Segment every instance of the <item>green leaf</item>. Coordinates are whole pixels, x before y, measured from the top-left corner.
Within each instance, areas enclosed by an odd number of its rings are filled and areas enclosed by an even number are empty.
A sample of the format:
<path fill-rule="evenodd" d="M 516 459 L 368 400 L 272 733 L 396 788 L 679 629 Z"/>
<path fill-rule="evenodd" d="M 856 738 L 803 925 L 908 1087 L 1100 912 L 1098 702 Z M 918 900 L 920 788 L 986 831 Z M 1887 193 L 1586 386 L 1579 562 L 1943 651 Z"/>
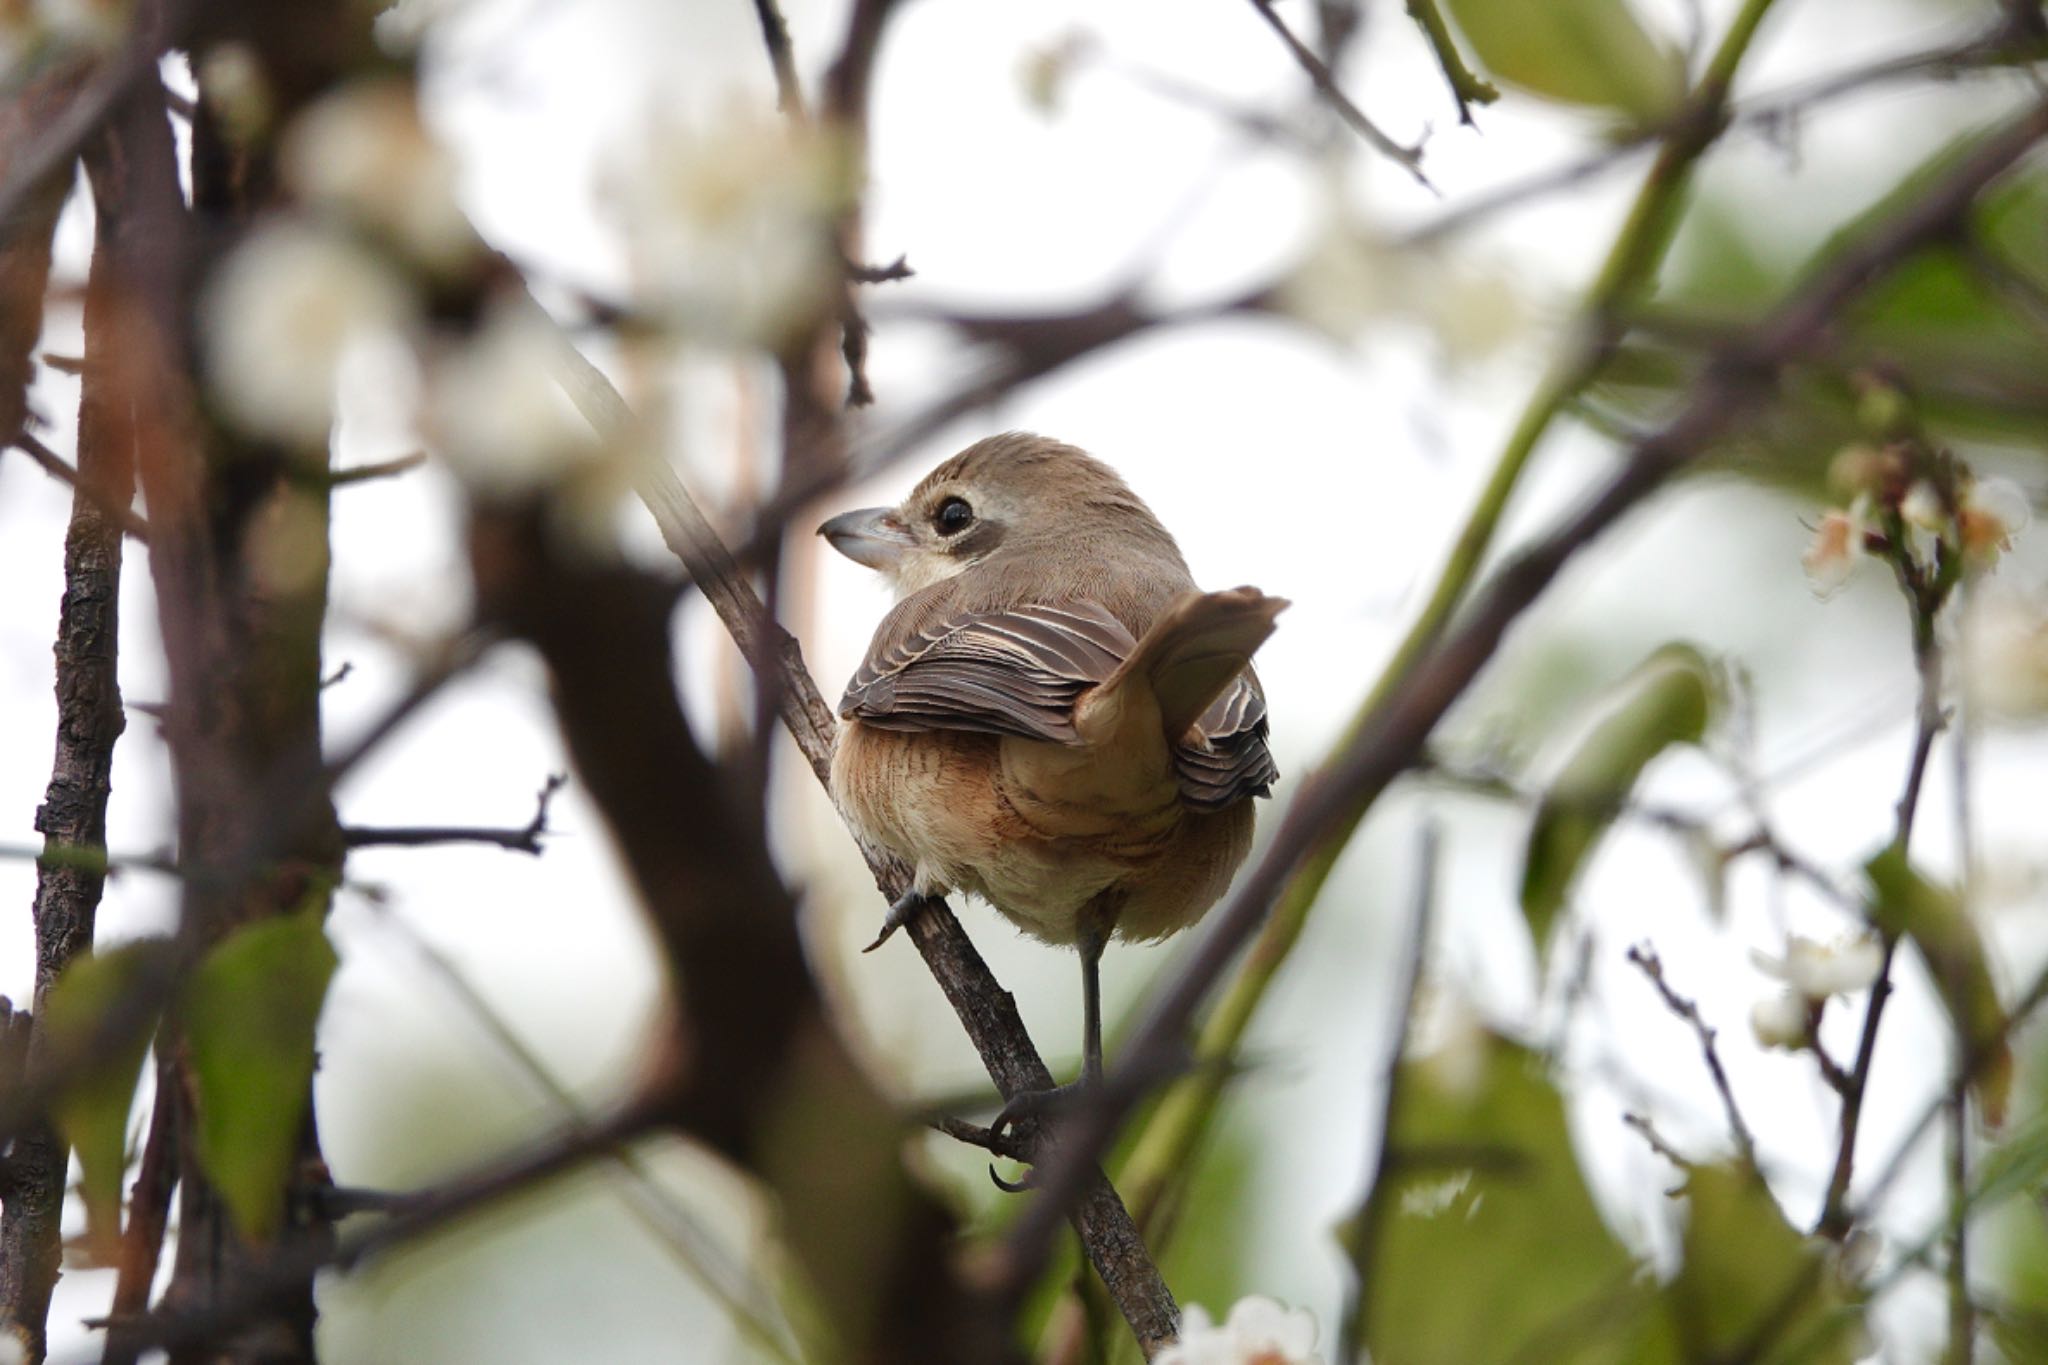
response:
<path fill-rule="evenodd" d="M 1447 6 L 1483 65 L 1501 79 L 1536 94 L 1564 102 L 1616 110 L 1647 124 L 1675 110 L 1686 95 L 1682 57 L 1653 39 L 1624 0 L 1447 0 Z"/>
<path fill-rule="evenodd" d="M 1974 1212 L 1989 1212 L 2009 1199 L 2024 1194 L 2037 1194 L 2048 1179 L 2048 1114 L 2037 1114 L 2027 1124 L 1987 1151 L 1979 1164 L 1971 1207 Z"/>
<path fill-rule="evenodd" d="M 1568 1133 L 1564 1105 L 1539 1056 L 1496 1035 L 1467 1036 L 1436 1054 L 1403 1062 L 1390 1129 L 1388 1172 L 1348 1237 L 1371 1237 L 1363 1286 L 1364 1338 L 1374 1360 L 1394 1365 L 1530 1360 L 1586 1365 L 1665 1365 L 1677 1357 L 1653 1282 L 1604 1223 L 1585 1185 Z"/>
<path fill-rule="evenodd" d="M 1714 712 L 1716 688 L 1711 667 L 1699 651 L 1689 645 L 1671 644 L 1658 649 L 1615 690 L 1608 713 L 1570 756 L 1535 812 L 1526 848 L 1521 895 L 1523 909 L 1539 945 L 1544 942 L 1584 862 L 1624 804 L 1646 765 L 1672 744 L 1699 742 Z"/>
<path fill-rule="evenodd" d="M 179 1016 L 196 1086 L 198 1158 L 244 1236 L 261 1241 L 275 1232 L 283 1209 L 283 1193 L 290 1177 L 314 1068 L 314 1030 L 337 958 L 325 935 L 318 907 L 248 925 L 223 940 L 198 964 L 180 1000 Z"/>
<path fill-rule="evenodd" d="M 1868 861 L 1864 867 L 1873 891 L 1873 917 L 1887 932 L 1907 938 L 1921 955 L 1973 1067 L 1972 1088 L 1985 1124 L 1995 1128 L 2004 1122 L 2013 1082 L 2014 1064 L 2007 1036 L 2006 1014 L 1997 997 L 1985 946 L 1976 926 L 1953 893 L 1928 881 L 1912 867 L 1900 847 L 1891 845 Z"/>
<path fill-rule="evenodd" d="M 96 1259 L 110 1262 L 119 1234 L 122 1181 L 126 1163 L 129 1120 L 142 1065 L 158 1017 L 154 1011 L 139 1016 L 117 1036 L 107 1033 L 124 1001 L 135 998 L 145 978 L 161 969 L 170 945 L 162 939 L 133 941 L 74 961 L 50 990 L 36 1026 L 45 1033 L 45 1056 L 67 1072 L 51 1109 L 58 1128 L 78 1154 L 88 1239 Z"/>
<path fill-rule="evenodd" d="M 1682 1244 L 1683 1264 L 1666 1291 L 1686 1360 L 1743 1360 L 1788 1365 L 1792 1362 L 1838 1362 L 1849 1365 L 1864 1344 L 1859 1310 L 1844 1299 L 1826 1248 L 1793 1229 L 1759 1175 L 1744 1167 L 1722 1165 L 1693 1168 L 1684 1187 L 1689 1209 Z"/>

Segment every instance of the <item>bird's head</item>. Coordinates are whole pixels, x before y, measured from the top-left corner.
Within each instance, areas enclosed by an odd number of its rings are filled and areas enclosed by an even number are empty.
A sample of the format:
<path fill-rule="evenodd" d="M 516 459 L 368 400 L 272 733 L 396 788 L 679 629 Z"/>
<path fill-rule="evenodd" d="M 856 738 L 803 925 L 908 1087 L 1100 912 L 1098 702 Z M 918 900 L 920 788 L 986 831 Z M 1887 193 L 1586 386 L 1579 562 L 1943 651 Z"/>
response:
<path fill-rule="evenodd" d="M 837 515 L 818 528 L 837 551 L 887 577 L 899 600 L 993 558 L 1058 557 L 1109 552 L 1113 547 L 1165 552 L 1177 566 L 1181 559 L 1169 533 L 1112 469 L 1077 448 L 1029 433 L 1009 433 L 980 441 L 936 467 L 895 507 L 862 509 Z"/>

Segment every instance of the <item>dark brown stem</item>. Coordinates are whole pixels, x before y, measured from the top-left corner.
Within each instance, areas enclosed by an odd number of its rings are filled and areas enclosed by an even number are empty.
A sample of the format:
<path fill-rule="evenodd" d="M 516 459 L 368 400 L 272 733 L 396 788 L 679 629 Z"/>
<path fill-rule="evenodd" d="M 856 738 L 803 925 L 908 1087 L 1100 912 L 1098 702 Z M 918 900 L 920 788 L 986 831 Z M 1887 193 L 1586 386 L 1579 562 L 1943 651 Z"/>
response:
<path fill-rule="evenodd" d="M 178 1114 L 175 1070 L 159 1061 L 153 1109 L 123 1231 L 116 1286 L 109 1317 L 116 1323 L 127 1322 L 146 1312 L 152 1286 L 160 1260 L 177 1168 Z M 135 1365 L 144 1346 L 117 1327 L 108 1332 L 101 1365 Z"/>
<path fill-rule="evenodd" d="M 535 814 L 525 826 L 514 828 L 459 826 L 372 827 L 362 826 L 344 826 L 341 831 L 344 844 L 351 849 L 375 846 L 417 847 L 454 843 L 479 843 L 536 856 L 543 852 L 542 837 L 549 832 L 547 822 L 551 801 L 567 780 L 565 773 L 549 776 L 538 796 Z"/>
<path fill-rule="evenodd" d="M 54 652 L 58 720 L 52 773 L 34 824 L 47 846 L 104 848 L 114 749 L 125 724 L 117 673 L 123 528 L 101 505 L 125 507 L 133 491 L 134 420 L 118 395 L 88 377 L 81 390 L 77 482 L 64 548 L 64 587 Z M 49 1122 L 39 1122 L 15 1139 L 9 1158 L 10 1185 L 0 1223 L 0 1311 L 39 1358 L 43 1349 L 50 1298 L 58 1276 L 69 1147 Z M 42 1018 L 51 989 L 72 961 L 90 951 L 105 870 L 76 860 L 39 860 L 33 910 L 36 950 L 34 1017 Z M 88 362 L 120 343 L 113 333 L 116 283 L 104 234 L 90 271 L 85 323 Z M 43 1030 L 30 1035 L 26 1063 L 31 1074 L 49 1065 Z M 25 240 L 6 253 L 12 259 L 36 244 Z M 40 248 L 47 268 L 47 235 Z"/>
<path fill-rule="evenodd" d="M 1706 1023 L 1694 1001 L 1677 994 L 1667 982 L 1659 957 L 1643 944 L 1628 949 L 1627 960 L 1639 969 L 1656 989 L 1667 1009 L 1692 1028 L 1742 1160 L 1752 1171 L 1757 1170 L 1757 1155 L 1752 1134 L 1745 1121 L 1718 1053 L 1717 1031 Z"/>
<path fill-rule="evenodd" d="M 1908 851 L 1925 777 L 1935 741 L 1946 721 L 1941 704 L 1943 658 L 1935 632 L 1935 620 L 1947 591 L 1920 580 L 1903 547 L 1893 549 L 1894 562 L 1912 614 L 1914 654 L 1919 685 L 1914 742 L 1901 795 L 1895 807 L 1895 829 L 1891 846 L 1902 854 Z M 1839 1240 L 1853 1227 L 1849 1204 L 1862 1111 L 1885 1007 L 1892 992 L 1891 972 L 1900 937 L 1894 930 L 1881 929 L 1883 950 L 1880 968 L 1867 1004 L 1855 1056 L 1841 1089 L 1842 1100 L 1835 1159 L 1815 1232 Z"/>

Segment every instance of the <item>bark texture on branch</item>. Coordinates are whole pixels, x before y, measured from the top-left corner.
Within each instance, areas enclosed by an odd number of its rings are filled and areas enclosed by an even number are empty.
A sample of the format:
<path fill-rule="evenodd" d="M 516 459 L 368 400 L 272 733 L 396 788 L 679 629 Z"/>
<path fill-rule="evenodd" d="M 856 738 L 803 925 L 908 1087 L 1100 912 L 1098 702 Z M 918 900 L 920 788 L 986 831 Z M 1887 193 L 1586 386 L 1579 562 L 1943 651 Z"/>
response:
<path fill-rule="evenodd" d="M 64 545 L 64 585 L 54 649 L 58 718 L 51 778 L 33 823 L 48 845 L 103 848 L 114 745 L 125 724 L 116 674 L 123 527 L 102 509 L 103 503 L 126 506 L 134 484 L 127 414 L 89 382 L 80 405 L 77 475 L 102 496 L 75 493 Z M 49 1122 L 37 1121 L 13 1141 L 0 1177 L 0 1318 L 38 1360 L 45 1350 L 49 1303 L 61 1268 L 61 1225 L 70 1149 Z M 18 432 L 29 418 L 26 400 L 50 263 L 51 235 L 69 180 L 59 173 L 29 197 L 0 250 L 0 371 L 0 428 Z M 90 949 L 105 873 L 76 860 L 39 864 L 32 912 L 37 943 L 33 1016 L 40 1016 L 50 988 L 74 958 Z M 62 76 L 33 84 L 0 114 L 0 147 L 21 145 L 24 133 L 77 84 Z M 104 341 L 109 287 L 97 256 L 87 304 L 88 363 L 95 335 Z M 30 1028 L 14 1078 L 39 1065 L 40 1037 Z"/>

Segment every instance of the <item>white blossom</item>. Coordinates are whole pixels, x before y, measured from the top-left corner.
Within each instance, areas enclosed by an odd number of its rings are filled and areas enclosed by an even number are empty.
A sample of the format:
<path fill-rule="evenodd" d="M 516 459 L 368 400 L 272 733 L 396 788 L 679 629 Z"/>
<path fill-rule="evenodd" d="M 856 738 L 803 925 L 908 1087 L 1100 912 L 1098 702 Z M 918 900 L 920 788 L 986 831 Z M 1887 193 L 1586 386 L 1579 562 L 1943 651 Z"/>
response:
<path fill-rule="evenodd" d="M 1184 1311 L 1179 1339 L 1154 1358 L 1154 1365 L 1322 1365 L 1322 1357 L 1314 1350 L 1318 1333 L 1314 1317 L 1304 1309 L 1289 1309 L 1268 1297 L 1253 1295 L 1237 1301 L 1222 1324 L 1215 1323 L 1201 1306 L 1190 1304 Z"/>
<path fill-rule="evenodd" d="M 472 491 L 484 497 L 516 497 L 547 489 L 592 466 L 597 449 L 593 433 L 557 379 L 563 343 L 550 321 L 525 299 L 512 299 L 493 306 L 474 335 L 436 356 L 428 368 L 423 424 L 431 443 Z"/>
<path fill-rule="evenodd" d="M 1421 327 L 1433 337 L 1442 358 L 1453 365 L 1481 361 L 1498 352 L 1524 330 L 1528 313 L 1519 294 L 1501 272 L 1465 258 L 1398 248 L 1371 226 L 1341 208 L 1329 214 L 1320 232 L 1278 288 L 1277 304 L 1282 311 L 1340 343 L 1349 341 L 1371 322 L 1404 322 Z"/>
<path fill-rule="evenodd" d="M 1902 520 L 1910 526 L 1937 534 L 1943 534 L 1949 530 L 1951 522 L 1949 511 L 1938 489 L 1929 480 L 1921 479 L 1914 482 L 1900 501 L 1899 509 Z"/>
<path fill-rule="evenodd" d="M 676 326 L 702 340 L 778 344 L 828 305 L 841 270 L 832 222 L 848 199 L 850 162 L 842 141 L 825 132 L 757 118 L 743 118 L 703 131 L 668 122 L 653 127 L 636 155 L 614 166 L 606 182 L 639 284 Z"/>
<path fill-rule="evenodd" d="M 1987 592 L 1972 603 L 1963 634 L 1962 667 L 1963 684 L 1972 702 L 1992 714 L 2007 720 L 2032 720 L 2048 715 L 2048 604 L 2019 594 Z"/>
<path fill-rule="evenodd" d="M 402 329 L 417 309 L 406 284 L 386 262 L 343 236 L 291 221 L 280 221 L 255 229 L 233 252 L 208 283 L 199 314 L 211 388 L 229 415 L 252 433 L 323 450 L 334 414 L 335 373 L 349 346 Z"/>
<path fill-rule="evenodd" d="M 411 85 L 394 79 L 358 81 L 324 97 L 295 119 L 283 142 L 282 165 L 288 181 L 309 203 L 343 213 L 382 234 L 414 260 L 432 269 L 449 270 L 469 260 L 480 244 L 455 196 L 456 170 L 453 161 L 423 125 Z"/>
<path fill-rule="evenodd" d="M 1815 594 L 1824 598 L 1839 590 L 1847 581 L 1863 552 L 1865 531 L 1864 501 L 1860 499 L 1848 509 L 1829 509 L 1814 528 L 1814 537 L 1802 559 L 1802 564 Z"/>
<path fill-rule="evenodd" d="M 2010 549 L 2012 540 L 2028 525 L 2030 511 L 2026 497 L 2016 484 L 2001 478 L 1973 479 L 1962 492 L 1957 517 L 1959 534 L 1965 558 L 1979 567 L 1991 565 L 2003 551 Z"/>
<path fill-rule="evenodd" d="M 1782 958 L 1756 951 L 1751 952 L 1752 962 L 1765 973 L 1780 980 L 1807 1001 L 1819 1001 L 1835 995 L 1862 990 L 1873 984 L 1882 968 L 1884 950 L 1874 935 L 1856 934 L 1826 944 L 1798 935 L 1789 935 Z"/>
<path fill-rule="evenodd" d="M 1768 1048 L 1795 1051 L 1803 1048 L 1809 1040 L 1810 1004 L 1806 997 L 1791 989 L 1785 989 L 1759 1000 L 1751 1007 L 1750 1020 L 1752 1032 L 1759 1045 Z"/>

